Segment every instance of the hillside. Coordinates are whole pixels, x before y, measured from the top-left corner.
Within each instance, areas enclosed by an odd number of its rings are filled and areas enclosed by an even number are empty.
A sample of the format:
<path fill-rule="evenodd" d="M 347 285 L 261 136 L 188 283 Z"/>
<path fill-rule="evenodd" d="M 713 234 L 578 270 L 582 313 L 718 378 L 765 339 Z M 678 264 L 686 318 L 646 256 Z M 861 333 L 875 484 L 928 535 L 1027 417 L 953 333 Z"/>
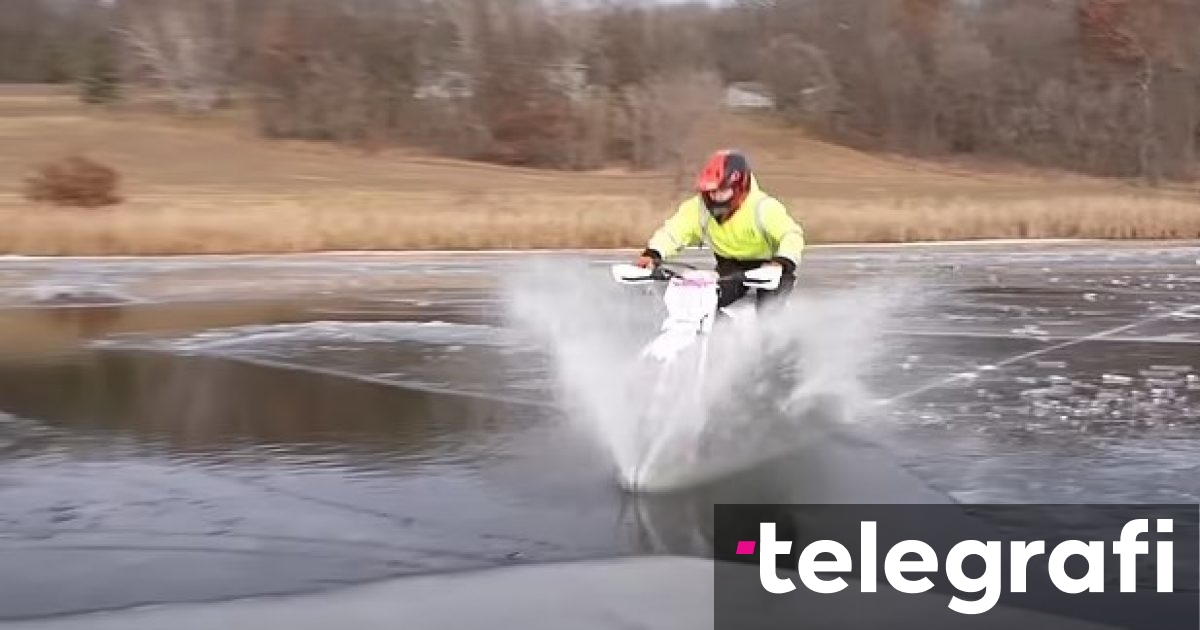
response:
<path fill-rule="evenodd" d="M 71 94 L 42 87 L 0 87 L 0 218 L 7 227 L 0 235 L 1 253 L 66 254 L 306 251 L 332 249 L 410 249 L 560 247 L 637 247 L 676 202 L 691 173 L 631 173 L 619 170 L 583 173 L 537 171 L 442 159 L 407 151 L 363 152 L 323 144 L 263 141 L 234 113 L 218 119 L 183 120 L 155 113 L 146 105 L 104 110 L 78 105 Z M 729 144 L 748 150 L 766 188 L 790 205 L 814 242 L 893 241 L 995 237 L 1049 237 L 1188 238 L 1200 235 L 1200 204 L 1194 194 L 1141 191 L 1115 182 L 998 167 L 987 170 L 868 154 L 816 141 L 796 131 L 751 118 L 729 116 L 694 153 Z M 101 209 L 67 209 L 28 203 L 21 194 L 22 180 L 36 163 L 78 152 L 115 167 L 122 174 L 125 203 Z"/>

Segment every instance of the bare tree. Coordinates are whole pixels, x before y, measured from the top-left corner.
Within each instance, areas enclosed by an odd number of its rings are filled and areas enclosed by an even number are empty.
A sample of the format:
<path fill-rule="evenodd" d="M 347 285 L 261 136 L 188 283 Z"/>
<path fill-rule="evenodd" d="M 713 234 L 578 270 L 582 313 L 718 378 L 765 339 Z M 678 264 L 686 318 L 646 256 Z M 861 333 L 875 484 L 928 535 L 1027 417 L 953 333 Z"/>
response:
<path fill-rule="evenodd" d="M 979 153 L 1153 182 L 1195 177 L 1200 125 L 1200 8 L 1196 0 L 1109 0 L 956 2 L 952 0 L 739 0 L 720 8 L 639 0 L 604 0 L 589 3 L 512 0 L 112 0 L 113 12 L 90 0 L 9 0 L 0 16 L 0 81 L 64 81 L 86 73 L 90 99 L 103 100 L 114 82 L 146 77 L 164 89 L 182 112 L 210 112 L 234 92 L 250 94 L 264 134 L 361 144 L 416 143 L 443 154 L 532 166 L 586 169 L 616 161 L 642 168 L 669 168 L 689 162 L 694 125 L 719 107 L 722 89 L 731 82 L 760 81 L 774 91 L 780 116 L 848 144 L 918 153 Z M 116 23 L 121 77 L 106 58 L 88 53 Z"/>
<path fill-rule="evenodd" d="M 654 77 L 643 85 L 627 87 L 623 92 L 624 128 L 618 132 L 626 141 L 629 151 L 628 158 L 635 167 L 646 168 L 670 167 L 676 170 L 688 168 L 695 159 L 697 130 L 705 128 L 705 123 L 720 110 L 721 98 L 720 81 L 712 72 Z"/>
<path fill-rule="evenodd" d="M 985 148 L 989 120 L 987 106 L 994 93 L 995 61 L 991 52 L 981 40 L 978 24 L 962 16 L 950 15 L 943 19 L 934 33 L 934 78 L 940 98 L 935 101 L 937 115 L 938 133 L 944 146 L 954 151 L 977 151 Z"/>
<path fill-rule="evenodd" d="M 1079 21 L 1089 48 L 1097 59 L 1108 66 L 1116 77 L 1129 83 L 1136 97 L 1138 115 L 1137 136 L 1138 174 L 1149 183 L 1156 185 L 1167 172 L 1176 177 L 1188 177 L 1194 167 L 1196 127 L 1194 111 L 1200 66 L 1195 37 L 1200 21 L 1200 10 L 1194 3 L 1175 0 L 1087 0 L 1079 7 Z M 1175 124 L 1162 115 L 1165 110 L 1183 114 L 1183 125 Z"/>
<path fill-rule="evenodd" d="M 771 91 L 774 98 L 776 110 L 789 122 L 827 122 L 827 118 L 837 106 L 840 99 L 840 87 L 828 59 L 823 51 L 793 35 L 781 35 L 770 41 L 764 50 L 762 80 Z"/>
<path fill-rule="evenodd" d="M 236 19 L 236 0 L 121 0 L 124 40 L 141 66 L 150 77 L 168 90 L 175 105 L 183 111 L 191 113 L 204 113 L 216 108 L 228 97 L 232 81 L 232 72 L 238 49 L 235 37 Z"/>
<path fill-rule="evenodd" d="M 99 37 L 105 36 L 110 26 L 108 11 L 103 7 L 90 3 L 61 5 L 47 0 L 5 0 L 0 11 L 0 83 L 61 83 L 76 79 L 90 61 L 90 44 Z"/>

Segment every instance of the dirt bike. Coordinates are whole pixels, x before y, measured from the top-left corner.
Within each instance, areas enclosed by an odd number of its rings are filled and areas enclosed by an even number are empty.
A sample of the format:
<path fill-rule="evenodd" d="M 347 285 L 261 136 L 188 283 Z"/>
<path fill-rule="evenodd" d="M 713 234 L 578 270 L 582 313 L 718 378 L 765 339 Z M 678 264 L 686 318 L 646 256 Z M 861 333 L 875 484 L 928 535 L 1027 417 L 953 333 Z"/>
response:
<path fill-rule="evenodd" d="M 612 265 L 611 272 L 615 281 L 627 285 L 667 283 L 662 299 L 667 311 L 659 332 L 640 352 L 638 376 L 651 380 L 647 403 L 639 421 L 638 445 L 644 446 L 639 464 L 625 483 L 633 489 L 639 489 L 672 444 L 694 444 L 704 424 L 691 419 L 696 414 L 704 414 L 704 409 L 688 409 L 687 405 L 702 405 L 705 398 L 705 379 L 709 369 L 709 345 L 718 320 L 724 320 L 720 326 L 753 326 L 757 318 L 757 307 L 751 295 L 722 308 L 720 304 L 720 287 L 736 281 L 750 289 L 773 291 L 780 286 L 782 267 L 770 265 L 723 278 L 715 272 L 677 263 L 659 265 L 651 269 L 625 264 Z M 694 449 L 687 456 L 695 457 Z"/>

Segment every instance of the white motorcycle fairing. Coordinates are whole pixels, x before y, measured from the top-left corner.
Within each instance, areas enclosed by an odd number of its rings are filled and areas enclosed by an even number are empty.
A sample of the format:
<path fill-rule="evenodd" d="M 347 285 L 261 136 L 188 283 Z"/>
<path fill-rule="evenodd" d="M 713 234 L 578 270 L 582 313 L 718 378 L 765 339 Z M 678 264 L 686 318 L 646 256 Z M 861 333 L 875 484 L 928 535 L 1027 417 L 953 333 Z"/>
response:
<path fill-rule="evenodd" d="M 639 467 L 629 485 L 638 487 L 642 475 L 656 463 L 666 448 L 677 439 L 682 444 L 694 443 L 695 422 L 689 427 L 674 427 L 663 424 L 662 418 L 672 415 L 659 408 L 664 405 L 694 404 L 704 399 L 703 388 L 708 365 L 708 344 L 718 313 L 726 317 L 736 326 L 754 325 L 758 310 L 752 300 L 745 299 L 726 307 L 719 307 L 719 285 L 721 278 L 713 271 L 689 270 L 667 274 L 630 265 L 614 265 L 611 270 L 615 280 L 623 284 L 639 284 L 665 280 L 668 284 L 662 297 L 668 313 L 661 325 L 659 334 L 643 348 L 640 357 L 652 381 L 648 407 L 642 420 L 642 427 L 651 433 Z M 779 287 L 783 269 L 777 266 L 766 266 L 745 273 L 742 281 L 745 286 L 770 290 Z M 680 361 L 685 357 L 696 363 L 690 366 Z M 678 391 L 686 385 L 695 391 Z"/>
<path fill-rule="evenodd" d="M 689 270 L 669 277 L 663 298 L 667 311 L 667 316 L 661 326 L 661 333 L 642 353 L 666 361 L 696 341 L 697 335 L 711 333 L 718 311 L 738 323 L 753 320 L 757 314 L 757 307 L 748 300 L 742 300 L 729 306 L 718 308 L 719 298 L 718 290 L 720 277 L 713 271 Z M 776 290 L 781 282 L 782 268 L 775 266 L 764 266 L 745 273 L 743 282 L 747 287 L 768 290 Z M 631 265 L 614 265 L 611 272 L 617 281 L 624 284 L 640 284 L 658 279 L 654 271 Z"/>

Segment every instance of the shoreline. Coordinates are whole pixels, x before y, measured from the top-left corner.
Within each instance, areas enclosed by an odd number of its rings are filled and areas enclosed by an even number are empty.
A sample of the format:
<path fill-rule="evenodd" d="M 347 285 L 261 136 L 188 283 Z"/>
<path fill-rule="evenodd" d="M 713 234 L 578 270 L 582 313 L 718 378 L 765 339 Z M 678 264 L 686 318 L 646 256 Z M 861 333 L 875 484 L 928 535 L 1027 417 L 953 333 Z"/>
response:
<path fill-rule="evenodd" d="M 58 254 L 37 255 L 25 254 L 0 254 L 0 263 L 28 261 L 94 261 L 194 259 L 253 259 L 378 257 L 385 258 L 485 257 L 496 256 L 577 254 L 584 255 L 621 255 L 641 250 L 637 247 L 618 248 L 539 248 L 517 249 L 508 248 L 450 249 L 376 249 L 348 250 L 344 249 L 274 252 L 270 251 L 217 253 L 209 252 L 154 254 L 92 254 L 88 255 Z M 913 241 L 890 243 L 865 242 L 859 243 L 827 243 L 806 245 L 806 252 L 829 250 L 876 250 L 929 248 L 933 249 L 966 248 L 985 248 L 1011 246 L 1032 247 L 1058 247 L 1103 245 L 1117 247 L 1171 247 L 1175 248 L 1200 247 L 1200 238 L 1190 240 L 1168 239 L 1033 238 L 1023 239 L 1002 239 L 986 239 Z M 708 250 L 690 249 L 689 254 Z"/>

